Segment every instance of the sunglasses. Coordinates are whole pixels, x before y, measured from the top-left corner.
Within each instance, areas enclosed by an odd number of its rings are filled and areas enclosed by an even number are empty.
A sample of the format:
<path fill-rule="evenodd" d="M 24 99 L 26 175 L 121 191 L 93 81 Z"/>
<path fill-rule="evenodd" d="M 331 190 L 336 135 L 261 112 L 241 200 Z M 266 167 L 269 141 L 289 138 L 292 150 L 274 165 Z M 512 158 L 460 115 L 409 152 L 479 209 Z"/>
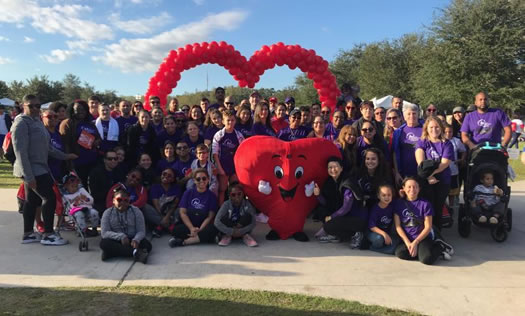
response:
<path fill-rule="evenodd" d="M 393 117 L 388 117 L 385 119 L 390 120 L 394 120 L 398 119 L 398 116 L 391 116 Z"/>
<path fill-rule="evenodd" d="M 427 109 L 427 112 L 437 112 L 437 109 Z"/>
<path fill-rule="evenodd" d="M 129 202 L 129 198 L 124 198 L 119 197 L 115 198 L 116 201 L 120 203 L 121 202 Z"/>
<path fill-rule="evenodd" d="M 238 192 L 236 193 L 230 193 L 230 196 L 233 197 L 240 197 L 244 194 L 242 192 Z"/>
<path fill-rule="evenodd" d="M 226 105 L 232 105 L 235 103 L 231 102 L 225 102 Z"/>
<path fill-rule="evenodd" d="M 188 108 L 183 108 L 182 111 L 184 112 L 188 112 L 191 110 Z"/>
<path fill-rule="evenodd" d="M 361 131 L 366 133 L 367 132 L 373 132 L 374 130 L 374 128 L 362 128 Z"/>
<path fill-rule="evenodd" d="M 160 101 L 150 101 L 151 104 L 160 104 Z"/>
<path fill-rule="evenodd" d="M 118 157 L 106 157 L 105 159 L 109 161 L 117 161 L 118 159 Z"/>
<path fill-rule="evenodd" d="M 176 150 L 185 150 L 189 148 L 188 146 L 179 146 L 181 147 L 176 147 Z"/>
<path fill-rule="evenodd" d="M 352 110 L 357 108 L 354 106 L 347 106 L 346 109 L 348 110 Z"/>
<path fill-rule="evenodd" d="M 195 182 L 198 182 L 205 181 L 209 178 L 205 177 L 196 177 L 195 180 Z"/>
<path fill-rule="evenodd" d="M 321 111 L 322 114 L 330 114 L 330 111 Z"/>
<path fill-rule="evenodd" d="M 44 115 L 43 117 L 51 119 L 55 119 L 58 118 L 58 115 L 54 114 L 47 114 L 49 115 Z"/>
<path fill-rule="evenodd" d="M 164 172 L 160 175 L 167 177 L 173 177 L 173 174 L 170 172 Z"/>

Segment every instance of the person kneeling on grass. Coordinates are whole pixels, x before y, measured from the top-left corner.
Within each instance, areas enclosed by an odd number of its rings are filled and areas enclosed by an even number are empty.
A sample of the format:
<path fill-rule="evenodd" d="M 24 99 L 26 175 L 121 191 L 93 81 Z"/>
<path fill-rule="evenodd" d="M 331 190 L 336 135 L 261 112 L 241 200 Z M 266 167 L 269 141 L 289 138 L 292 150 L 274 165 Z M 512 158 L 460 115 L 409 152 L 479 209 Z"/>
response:
<path fill-rule="evenodd" d="M 233 238 L 242 238 L 243 241 L 247 246 L 252 247 L 259 246 L 250 234 L 256 224 L 255 217 L 255 209 L 245 197 L 242 187 L 238 182 L 235 182 L 230 185 L 229 192 L 229 199 L 223 203 L 216 216 L 214 222 L 215 226 L 223 235 L 218 244 L 220 246 L 228 246 Z"/>
<path fill-rule="evenodd" d="M 453 253 L 453 247 L 438 238 L 432 238 L 435 234 L 432 229 L 432 223 L 433 209 L 431 204 L 427 201 L 418 197 L 420 190 L 419 184 L 415 178 L 411 177 L 404 178 L 400 192 L 401 199 L 396 202 L 394 218 L 397 232 L 403 242 L 398 245 L 395 251 L 395 255 L 399 258 L 405 260 L 418 260 L 423 263 L 429 265 L 433 264 L 437 259 L 441 257 L 445 260 L 450 260 Z"/>
<path fill-rule="evenodd" d="M 193 179 L 195 187 L 185 191 L 179 204 L 180 210 L 180 218 L 183 222 L 176 225 L 173 230 L 173 236 L 169 241 L 169 247 L 174 247 L 202 243 L 214 243 L 217 235 L 217 231 L 213 223 L 217 208 L 217 198 L 214 193 L 208 189 L 209 176 L 206 169 L 200 168 L 193 171 Z"/>
<path fill-rule="evenodd" d="M 152 249 L 152 245 L 145 237 L 145 221 L 141 210 L 134 206 L 130 205 L 130 199 L 128 191 L 122 187 L 117 187 L 113 193 L 113 206 L 107 209 L 103 214 L 101 225 L 101 235 L 102 239 L 100 245 L 102 252 L 101 260 L 104 261 L 112 257 L 133 257 L 135 261 L 139 261 L 145 264 Z"/>

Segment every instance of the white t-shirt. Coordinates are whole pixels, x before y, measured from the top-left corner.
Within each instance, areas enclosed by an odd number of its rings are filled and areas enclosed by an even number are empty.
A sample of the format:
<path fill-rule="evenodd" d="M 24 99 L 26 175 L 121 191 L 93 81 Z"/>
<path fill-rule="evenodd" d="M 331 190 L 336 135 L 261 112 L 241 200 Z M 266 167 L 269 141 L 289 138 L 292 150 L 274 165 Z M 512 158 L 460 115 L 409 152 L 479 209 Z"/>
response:
<path fill-rule="evenodd" d="M 485 186 L 481 184 L 474 186 L 475 200 L 476 201 L 484 200 L 487 206 L 491 206 L 496 204 L 497 203 L 501 201 L 500 197 L 496 195 L 491 195 L 494 194 L 495 186 L 485 187 Z"/>
<path fill-rule="evenodd" d="M 514 132 L 519 133 L 523 133 L 523 128 L 524 124 L 522 120 L 518 119 L 514 119 L 510 122 L 516 124 L 516 131 Z"/>
<path fill-rule="evenodd" d="M 6 113 L 2 113 L 4 114 L 0 115 L 0 135 L 6 135 L 8 132 L 5 119 L 5 115 L 7 115 Z"/>

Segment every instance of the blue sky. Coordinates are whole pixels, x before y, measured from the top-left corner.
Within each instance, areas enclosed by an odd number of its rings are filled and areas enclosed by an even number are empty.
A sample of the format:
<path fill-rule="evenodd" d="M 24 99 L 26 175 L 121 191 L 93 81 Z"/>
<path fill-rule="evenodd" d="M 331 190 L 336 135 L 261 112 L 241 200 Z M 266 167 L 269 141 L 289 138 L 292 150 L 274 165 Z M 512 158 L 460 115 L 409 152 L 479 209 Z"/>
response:
<path fill-rule="evenodd" d="M 170 50 L 189 43 L 208 41 L 227 41 L 248 58 L 263 45 L 270 45 L 281 41 L 287 44 L 297 44 L 312 50 L 330 62 L 341 49 L 350 49 L 356 44 L 397 38 L 406 33 L 423 31 L 430 24 L 437 9 L 446 7 L 451 0 L 364 1 L 264 0 L 149 0 L 94 0 L 90 1 L 72 0 L 0 0 L 0 81 L 24 80 L 35 75 L 48 75 L 51 80 L 61 80 L 66 73 L 73 73 L 99 90 L 112 89 L 123 95 L 144 94 L 149 80 Z M 206 64 L 184 72 L 173 94 L 206 89 L 206 73 L 209 79 L 209 88 L 237 84 L 227 72 L 219 66 Z M 300 70 L 290 70 L 285 66 L 266 71 L 256 86 L 279 89 L 292 84 Z"/>

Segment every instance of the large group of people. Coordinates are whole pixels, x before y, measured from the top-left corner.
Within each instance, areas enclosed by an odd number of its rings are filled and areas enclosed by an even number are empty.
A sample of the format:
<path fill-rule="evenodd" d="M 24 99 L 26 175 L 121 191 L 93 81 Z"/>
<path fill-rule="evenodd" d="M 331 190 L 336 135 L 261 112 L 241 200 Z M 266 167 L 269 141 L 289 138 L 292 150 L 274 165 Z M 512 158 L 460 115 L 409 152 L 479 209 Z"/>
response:
<path fill-rule="evenodd" d="M 521 130 L 511 130 L 511 122 L 503 111 L 489 107 L 489 97 L 484 91 L 475 95 L 474 106 L 467 115 L 464 107 L 455 107 L 449 123 L 432 103 L 422 111 L 418 105 L 403 102 L 402 97 L 394 97 L 390 108 L 375 107 L 373 102 L 360 100 L 354 89 L 345 86 L 335 109 L 317 104 L 296 107 L 294 97 L 288 97 L 281 104 L 274 96 L 265 101 L 256 90 L 247 99 L 237 102 L 220 87 L 215 90 L 215 104 L 204 98 L 196 105 L 180 105 L 174 97 L 163 110 L 159 97 L 151 96 L 146 107 L 139 100 L 133 103 L 123 100 L 113 105 L 105 104 L 96 96 L 66 105 L 56 101 L 42 112 L 37 95 L 25 95 L 22 113 L 4 124 L 10 132 L 15 156 L 13 174 L 22 179 L 26 197 L 23 206 L 24 233 L 22 243 L 39 242 L 46 245 L 62 245 L 68 242 L 53 231 L 56 197 L 53 183 L 59 183 L 74 203 L 73 212 L 89 236 L 96 236 L 100 217 L 102 259 L 126 255 L 145 263 L 153 245 L 144 237 L 149 233 L 154 237 L 170 234 L 169 246 L 174 247 L 213 242 L 225 247 L 234 239 L 240 239 L 251 248 L 258 245 L 251 233 L 260 215 L 247 198 L 236 176 L 234 156 L 238 147 L 248 137 L 263 135 L 289 141 L 305 138 L 321 138 L 331 141 L 341 151 L 341 157 L 331 157 L 322 168 L 326 168 L 328 177 L 325 183 L 315 183 L 314 193 L 319 203 L 312 206 L 313 219 L 323 223 L 314 237 L 321 242 L 349 241 L 352 248 L 369 249 L 432 265 L 438 258 L 449 259 L 454 250 L 440 235 L 443 224 L 442 212 L 447 196 L 452 207 L 463 179 L 466 152 L 481 142 L 490 141 L 507 146 Z M 497 215 L 490 217 L 491 223 L 498 220 Z M 85 223 L 89 218 L 92 226 Z"/>

